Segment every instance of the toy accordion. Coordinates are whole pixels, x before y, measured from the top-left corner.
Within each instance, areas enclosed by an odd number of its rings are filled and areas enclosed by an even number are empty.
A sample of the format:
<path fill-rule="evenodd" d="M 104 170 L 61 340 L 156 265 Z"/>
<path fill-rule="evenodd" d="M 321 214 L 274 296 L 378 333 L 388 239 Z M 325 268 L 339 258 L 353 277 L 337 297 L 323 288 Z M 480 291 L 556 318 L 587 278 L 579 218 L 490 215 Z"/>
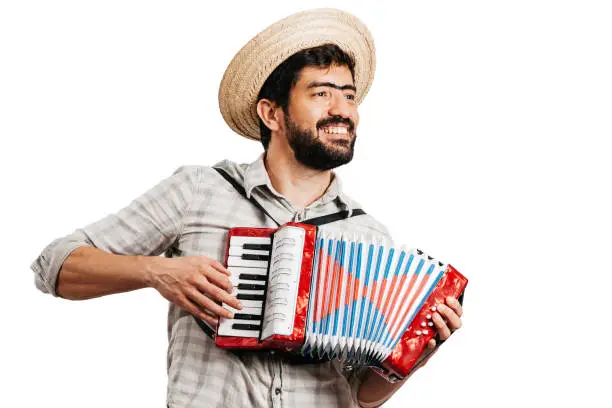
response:
<path fill-rule="evenodd" d="M 343 234 L 326 233 L 309 224 L 288 223 L 277 229 L 233 227 L 229 233 L 226 254 L 226 262 L 234 288 L 233 293 L 243 305 L 242 311 L 223 305 L 234 313 L 234 319 L 220 318 L 216 330 L 215 342 L 218 347 L 230 349 L 280 349 L 315 359 L 337 358 L 355 364 L 372 366 L 389 381 L 400 380 L 410 373 L 429 340 L 436 334 L 428 315 L 448 296 L 461 299 L 468 280 L 450 265 L 445 265 L 420 251 L 391 247 L 375 239 Z"/>

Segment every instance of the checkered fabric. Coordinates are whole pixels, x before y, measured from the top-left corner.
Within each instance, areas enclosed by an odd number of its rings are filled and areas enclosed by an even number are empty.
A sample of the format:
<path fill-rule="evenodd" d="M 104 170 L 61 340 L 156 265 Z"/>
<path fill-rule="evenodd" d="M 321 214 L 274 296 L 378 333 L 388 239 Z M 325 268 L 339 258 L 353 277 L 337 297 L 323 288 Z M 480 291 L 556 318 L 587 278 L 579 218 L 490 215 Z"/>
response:
<path fill-rule="evenodd" d="M 228 231 L 231 227 L 242 226 L 276 228 L 276 224 L 237 191 L 210 166 L 184 166 L 121 210 L 49 244 L 32 264 L 36 285 L 41 291 L 57 296 L 55 289 L 59 271 L 63 262 L 74 249 L 83 246 L 92 246 L 110 253 L 127 255 L 204 256 L 223 261 Z M 367 369 L 347 366 L 335 360 L 314 364 L 295 364 L 276 352 L 244 352 L 236 354 L 218 348 L 197 324 L 192 316 L 174 304 L 170 304 L 168 318 L 169 345 L 167 354 L 168 370 L 167 404 L 171 408 L 202 407 L 357 407 L 356 394 L 361 378 Z M 262 155 L 252 164 L 237 164 L 227 160 L 214 165 L 224 169 L 243 186 L 249 196 L 253 196 L 278 223 L 294 222 L 360 207 L 342 192 L 339 178 L 335 175 L 324 195 L 304 209 L 296 210 L 285 197 L 274 190 L 266 171 Z M 389 238 L 386 228 L 368 214 L 341 220 L 320 228 Z"/>

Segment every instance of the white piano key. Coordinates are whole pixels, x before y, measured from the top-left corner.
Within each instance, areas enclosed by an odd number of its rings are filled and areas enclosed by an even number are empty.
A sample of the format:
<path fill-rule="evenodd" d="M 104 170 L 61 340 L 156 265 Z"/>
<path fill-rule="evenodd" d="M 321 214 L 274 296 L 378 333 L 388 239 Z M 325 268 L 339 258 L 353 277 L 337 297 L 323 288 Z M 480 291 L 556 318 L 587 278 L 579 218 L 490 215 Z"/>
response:
<path fill-rule="evenodd" d="M 233 267 L 238 266 L 236 267 L 259 268 L 263 268 L 267 269 L 268 261 L 250 260 L 246 260 L 239 257 L 233 256 L 228 256 L 228 266 Z"/>
<path fill-rule="evenodd" d="M 271 245 L 271 237 L 260 237 L 238 236 L 232 236 L 230 239 L 230 246 L 241 246 L 246 243 L 255 244 L 264 244 Z"/>
<path fill-rule="evenodd" d="M 230 266 L 232 267 L 228 267 L 228 272 L 229 270 L 231 276 L 238 275 L 242 273 L 248 274 L 267 275 L 267 268 L 253 268 L 234 266 Z"/>
<path fill-rule="evenodd" d="M 234 319 L 230 319 L 220 318 L 219 325 L 218 329 L 217 334 L 221 336 L 230 336 L 250 338 L 257 338 L 259 335 L 259 330 L 238 330 L 231 328 L 235 321 Z"/>
<path fill-rule="evenodd" d="M 221 326 L 220 324 L 218 332 L 217 332 L 219 336 L 230 336 L 234 337 L 253 338 L 259 338 L 259 331 L 241 330 L 236 330 L 229 327 Z"/>
<path fill-rule="evenodd" d="M 239 301 L 243 306 L 243 308 L 256 308 L 263 309 L 263 301 L 259 300 L 251 300 L 239 299 Z"/>
<path fill-rule="evenodd" d="M 262 313 L 263 308 L 261 307 L 249 307 L 245 306 L 241 309 L 237 309 L 225 304 L 224 303 L 223 307 L 228 310 L 234 313 L 234 314 L 238 313 L 251 314 L 256 314 L 261 315 Z"/>

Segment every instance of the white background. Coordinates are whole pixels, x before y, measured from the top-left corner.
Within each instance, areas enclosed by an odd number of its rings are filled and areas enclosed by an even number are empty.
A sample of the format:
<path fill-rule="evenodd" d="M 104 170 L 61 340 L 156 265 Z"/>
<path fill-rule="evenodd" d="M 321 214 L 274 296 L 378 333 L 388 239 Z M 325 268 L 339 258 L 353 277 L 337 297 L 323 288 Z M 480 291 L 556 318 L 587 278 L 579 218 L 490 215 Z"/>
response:
<path fill-rule="evenodd" d="M 271 23 L 295 11 L 331 5 L 353 12 L 368 25 L 376 40 L 378 63 L 374 84 L 362 107 L 355 161 L 340 170 L 347 192 L 389 227 L 397 241 L 420 248 L 454 265 L 470 279 L 465 299 L 464 325 L 428 364 L 401 389 L 386 406 L 481 407 L 547 406 L 610 406 L 610 253 L 612 217 L 610 142 L 612 134 L 612 12 L 605 1 L 462 1 L 394 2 L 374 1 L 246 2 L 224 1 L 211 6 L 202 1 L 14 1 L 0 4 L 0 148 L 3 264 L 1 306 L 2 407 L 163 407 L 166 401 L 166 301 L 152 289 L 81 302 L 62 301 L 36 291 L 29 265 L 50 241 L 119 209 L 184 164 L 212 164 L 224 158 L 250 163 L 261 151 L 261 146 L 233 134 L 223 121 L 217 106 L 218 84 L 229 61 L 247 40 Z"/>

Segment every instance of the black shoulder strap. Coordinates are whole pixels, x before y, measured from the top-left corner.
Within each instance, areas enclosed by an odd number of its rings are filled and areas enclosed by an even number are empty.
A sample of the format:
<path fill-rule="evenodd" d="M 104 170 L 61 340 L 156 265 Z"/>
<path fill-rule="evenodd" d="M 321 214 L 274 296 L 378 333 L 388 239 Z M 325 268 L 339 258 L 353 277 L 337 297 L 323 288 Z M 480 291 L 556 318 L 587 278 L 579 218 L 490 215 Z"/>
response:
<path fill-rule="evenodd" d="M 349 217 L 349 212 L 346 210 L 335 213 L 308 219 L 300 223 L 313 225 L 318 226 L 330 223 L 344 219 Z M 365 210 L 359 209 L 354 209 L 351 213 L 350 217 L 366 214 Z"/>
<path fill-rule="evenodd" d="M 194 319 L 198 325 L 204 332 L 206 334 L 212 339 L 214 340 L 215 338 L 215 333 L 216 335 L 215 329 L 214 329 L 209 326 L 199 318 L 194 315 L 192 315 Z"/>
<path fill-rule="evenodd" d="M 232 185 L 243 197 L 247 198 L 245 189 L 232 177 L 224 170 L 220 168 L 213 167 L 216 171 Z M 273 218 L 264 207 L 251 196 L 249 200 L 257 207 L 261 210 L 272 220 L 280 227 L 280 223 Z"/>
<path fill-rule="evenodd" d="M 306 224 L 318 226 L 349 218 L 349 212 L 346 210 L 339 212 L 313 218 L 299 222 Z M 242 195 L 246 198 L 246 191 L 240 184 L 223 169 L 216 167 L 212 167 L 224 178 Z M 248 199 L 278 225 L 280 226 L 279 222 L 275 220 L 261 204 L 252 196 Z M 366 214 L 364 210 L 360 209 L 354 209 L 351 213 L 350 217 Z"/>

